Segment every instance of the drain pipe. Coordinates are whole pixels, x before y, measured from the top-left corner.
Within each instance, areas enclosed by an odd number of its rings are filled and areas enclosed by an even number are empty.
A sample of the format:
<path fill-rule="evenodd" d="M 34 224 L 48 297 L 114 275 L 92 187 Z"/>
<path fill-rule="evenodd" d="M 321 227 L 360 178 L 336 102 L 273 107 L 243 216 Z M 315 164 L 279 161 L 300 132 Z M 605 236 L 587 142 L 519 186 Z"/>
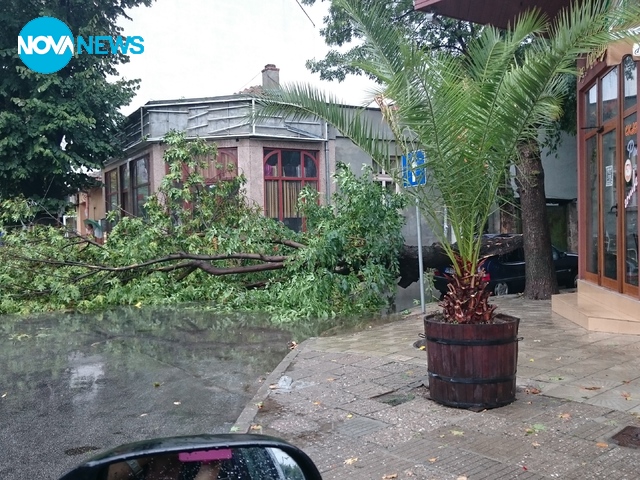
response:
<path fill-rule="evenodd" d="M 326 206 L 330 205 L 331 196 L 330 191 L 331 180 L 330 177 L 329 152 L 328 141 L 329 143 L 328 132 L 328 124 L 325 120 L 324 125 L 325 129 L 324 136 L 325 137 L 324 144 L 324 149 L 325 171 L 325 184 L 326 192 L 325 196 Z"/>

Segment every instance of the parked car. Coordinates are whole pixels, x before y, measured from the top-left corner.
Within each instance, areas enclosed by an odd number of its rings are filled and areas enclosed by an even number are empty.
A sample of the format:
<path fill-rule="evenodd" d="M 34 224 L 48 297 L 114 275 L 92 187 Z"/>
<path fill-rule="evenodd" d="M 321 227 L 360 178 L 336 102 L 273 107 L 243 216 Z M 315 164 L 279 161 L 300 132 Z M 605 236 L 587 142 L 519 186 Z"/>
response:
<path fill-rule="evenodd" d="M 525 291 L 525 261 L 523 248 L 519 248 L 505 254 L 488 256 L 483 265 L 489 283 L 487 288 L 495 295 L 503 295 Z M 559 286 L 575 287 L 577 281 L 578 267 L 578 255 L 574 253 L 569 253 L 552 246 L 553 261 L 555 266 Z M 434 287 L 443 294 L 448 292 L 447 286 L 454 271 L 452 266 L 446 266 L 434 271 Z"/>

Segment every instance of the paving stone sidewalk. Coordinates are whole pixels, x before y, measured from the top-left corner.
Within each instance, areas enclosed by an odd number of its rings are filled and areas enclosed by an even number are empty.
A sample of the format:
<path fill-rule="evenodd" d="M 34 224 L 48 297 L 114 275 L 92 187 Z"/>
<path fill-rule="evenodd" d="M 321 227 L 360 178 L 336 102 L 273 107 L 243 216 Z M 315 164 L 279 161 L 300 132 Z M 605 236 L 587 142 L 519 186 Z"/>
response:
<path fill-rule="evenodd" d="M 640 479 L 640 449 L 619 446 L 610 438 L 626 426 L 640 426 L 640 336 L 608 334 L 588 331 L 551 312 L 550 302 L 525 300 L 518 296 L 496 298 L 500 312 L 520 316 L 518 375 L 518 400 L 509 406 L 477 413 L 440 406 L 428 398 L 426 353 L 412 346 L 423 330 L 422 315 L 415 313 L 400 321 L 348 335 L 309 339 L 293 350 L 268 379 L 240 417 L 235 429 L 283 437 L 304 449 L 316 463 L 325 479 L 373 480 L 410 479 L 456 480 L 505 479 Z"/>

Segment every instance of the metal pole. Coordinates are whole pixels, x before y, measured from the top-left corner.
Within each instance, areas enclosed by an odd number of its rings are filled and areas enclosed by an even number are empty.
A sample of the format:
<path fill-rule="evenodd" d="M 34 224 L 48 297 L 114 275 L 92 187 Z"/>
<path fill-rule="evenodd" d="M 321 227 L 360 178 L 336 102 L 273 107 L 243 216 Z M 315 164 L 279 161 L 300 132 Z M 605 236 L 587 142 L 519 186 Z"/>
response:
<path fill-rule="evenodd" d="M 423 261 L 422 249 L 421 228 L 421 218 L 420 214 L 418 198 L 416 196 L 416 212 L 417 230 L 418 250 L 419 272 L 419 283 L 420 293 L 421 311 L 423 314 L 426 312 L 425 301 L 425 288 L 424 284 Z"/>

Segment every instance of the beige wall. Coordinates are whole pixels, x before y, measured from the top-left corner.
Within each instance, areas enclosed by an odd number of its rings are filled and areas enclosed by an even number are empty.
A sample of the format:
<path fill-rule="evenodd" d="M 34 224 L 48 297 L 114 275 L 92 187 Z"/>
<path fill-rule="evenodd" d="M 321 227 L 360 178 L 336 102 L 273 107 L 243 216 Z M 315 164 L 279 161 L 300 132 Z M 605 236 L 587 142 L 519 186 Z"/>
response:
<path fill-rule="evenodd" d="M 83 235 L 87 233 L 86 225 L 85 225 L 84 220 L 89 219 L 94 220 L 99 222 L 105 215 L 105 205 L 102 186 L 92 189 L 87 192 L 81 192 L 78 196 L 79 203 L 77 209 L 77 228 L 79 233 Z"/>

